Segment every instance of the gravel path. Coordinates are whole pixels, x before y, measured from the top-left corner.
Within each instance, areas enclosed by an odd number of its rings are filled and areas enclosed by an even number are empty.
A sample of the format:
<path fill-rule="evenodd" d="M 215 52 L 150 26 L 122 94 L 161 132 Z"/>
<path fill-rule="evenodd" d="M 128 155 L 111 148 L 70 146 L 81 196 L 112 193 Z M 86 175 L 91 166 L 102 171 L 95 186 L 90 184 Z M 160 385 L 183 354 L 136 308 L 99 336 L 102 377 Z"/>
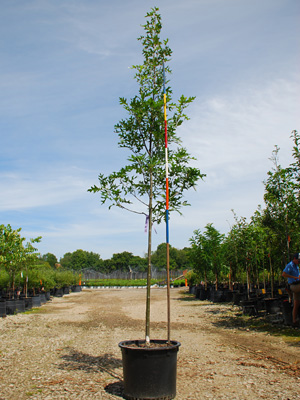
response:
<path fill-rule="evenodd" d="M 94 289 L 71 294 L 62 298 L 54 298 L 35 312 L 6 317 L 0 320 L 0 400 L 47 399 L 122 399 L 122 371 L 121 352 L 117 344 L 123 340 L 142 339 L 144 334 L 145 289 Z M 289 343 L 283 338 L 249 330 L 228 327 L 224 321 L 237 309 L 230 306 L 198 301 L 184 296 L 181 289 L 171 289 L 172 311 L 172 339 L 180 341 L 181 345 L 178 355 L 177 400 L 222 399 L 266 399 L 295 400 L 300 398 L 300 337 Z M 163 340 L 166 336 L 166 290 L 154 288 L 151 293 L 151 338 Z"/>

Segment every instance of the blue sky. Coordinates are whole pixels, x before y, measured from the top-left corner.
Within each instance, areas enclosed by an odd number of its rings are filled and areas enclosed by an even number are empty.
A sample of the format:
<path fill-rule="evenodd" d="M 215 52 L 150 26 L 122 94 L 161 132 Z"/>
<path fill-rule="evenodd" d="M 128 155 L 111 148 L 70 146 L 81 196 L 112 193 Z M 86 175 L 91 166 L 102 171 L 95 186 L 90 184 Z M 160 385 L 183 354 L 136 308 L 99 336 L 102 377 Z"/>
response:
<path fill-rule="evenodd" d="M 195 163 L 208 177 L 186 196 L 191 205 L 183 210 L 183 216 L 171 214 L 170 229 L 170 245 L 179 248 L 187 247 L 195 229 L 202 229 L 210 222 L 224 234 L 234 222 L 232 209 L 240 216 L 251 217 L 259 204 L 263 204 L 264 180 L 272 166 L 270 158 L 275 145 L 280 147 L 280 162 L 284 167 L 291 162 L 292 142 L 289 135 L 293 129 L 299 130 L 299 33 L 300 2 L 296 0 L 160 0 L 154 2 L 146 0 L 72 0 L 2 1 L 0 17 L 0 122 L 1 135 L 0 154 L 0 207 L 1 223 L 10 224 L 15 228 L 22 227 L 22 234 L 28 238 L 43 236 L 39 249 L 41 255 L 50 252 L 59 258 L 77 249 L 96 252 L 104 259 L 124 250 L 143 257 L 147 247 L 147 236 L 144 232 L 145 218 L 100 204 L 99 196 L 87 192 L 88 188 L 96 183 L 99 172 L 110 173 L 126 163 L 125 151 L 118 148 L 114 125 L 126 115 L 119 103 L 119 97 L 132 98 L 138 90 L 130 66 L 142 62 L 141 44 L 136 40 L 143 32 L 144 17 L 151 7 L 159 6 L 163 24 L 162 36 L 169 39 L 169 44 L 173 51 L 171 84 L 175 99 L 182 95 L 197 97 L 187 111 L 190 118 L 179 130 L 184 144 L 197 159 Z M 165 227 L 159 224 L 154 235 L 153 248 L 165 241 Z"/>

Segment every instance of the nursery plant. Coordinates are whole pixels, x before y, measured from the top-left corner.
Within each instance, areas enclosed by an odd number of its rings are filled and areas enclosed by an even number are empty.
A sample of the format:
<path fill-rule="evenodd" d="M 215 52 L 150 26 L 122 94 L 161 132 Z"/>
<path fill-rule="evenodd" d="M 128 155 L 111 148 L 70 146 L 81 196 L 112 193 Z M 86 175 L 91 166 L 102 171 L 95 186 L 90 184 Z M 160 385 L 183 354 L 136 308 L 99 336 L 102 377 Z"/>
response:
<path fill-rule="evenodd" d="M 0 266 L 3 266 L 6 271 L 9 275 L 9 286 L 12 297 L 14 297 L 14 293 L 17 279 L 19 281 L 24 268 L 26 272 L 29 266 L 37 256 L 36 249 L 33 245 L 41 240 L 41 236 L 34 239 L 32 239 L 24 246 L 23 243 L 26 239 L 20 235 L 21 228 L 14 230 L 9 223 L 6 227 L 3 223 L 0 227 Z"/>
<path fill-rule="evenodd" d="M 54 276 L 55 287 L 57 288 L 61 288 L 70 286 L 74 284 L 74 275 L 72 271 L 68 270 L 57 270 L 59 271 L 55 271 Z"/>
<path fill-rule="evenodd" d="M 128 118 L 122 120 L 114 126 L 119 138 L 118 146 L 129 151 L 128 164 L 107 176 L 102 173 L 99 174 L 99 183 L 90 188 L 91 192 L 100 193 L 102 204 L 108 202 L 110 207 L 115 206 L 144 217 L 148 226 L 148 256 L 146 302 L 145 340 L 124 341 L 119 344 L 122 350 L 124 381 L 124 395 L 130 399 L 169 399 L 174 398 L 176 391 L 176 360 L 179 342 L 170 340 L 169 301 L 169 287 L 168 291 L 168 340 L 150 340 L 150 296 L 151 274 L 152 232 L 153 223 L 168 223 L 170 212 L 175 211 L 180 212 L 181 207 L 188 205 L 184 197 L 184 191 L 194 187 L 203 175 L 198 168 L 190 166 L 192 157 L 182 145 L 175 130 L 188 118 L 185 113 L 186 108 L 195 98 L 181 96 L 177 102 L 172 102 L 172 91 L 165 77 L 171 73 L 169 63 L 172 52 L 167 41 L 160 38 L 162 26 L 158 8 L 154 8 L 146 15 L 145 34 L 138 38 L 143 47 L 143 64 L 133 66 L 138 87 L 138 93 L 130 100 L 120 97 L 120 103 L 128 114 Z M 159 364 L 156 356 L 151 358 L 150 354 L 159 355 Z M 166 146 L 166 133 L 168 146 Z M 166 163 L 166 150 L 168 159 Z"/>

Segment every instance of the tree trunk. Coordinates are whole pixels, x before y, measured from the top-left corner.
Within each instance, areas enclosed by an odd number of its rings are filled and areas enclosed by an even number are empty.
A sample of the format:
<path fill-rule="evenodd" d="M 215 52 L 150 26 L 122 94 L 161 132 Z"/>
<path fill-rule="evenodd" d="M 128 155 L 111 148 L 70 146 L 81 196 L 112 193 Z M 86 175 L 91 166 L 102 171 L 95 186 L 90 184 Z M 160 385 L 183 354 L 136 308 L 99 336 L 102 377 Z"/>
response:
<path fill-rule="evenodd" d="M 246 265 L 247 281 L 247 291 L 248 299 L 250 299 L 250 275 L 249 277 L 250 273 L 248 263 L 246 260 Z"/>
<path fill-rule="evenodd" d="M 271 253 L 269 258 L 270 268 L 270 274 L 271 290 L 271 296 L 273 299 L 274 295 L 274 283 L 273 268 L 271 258 Z"/>

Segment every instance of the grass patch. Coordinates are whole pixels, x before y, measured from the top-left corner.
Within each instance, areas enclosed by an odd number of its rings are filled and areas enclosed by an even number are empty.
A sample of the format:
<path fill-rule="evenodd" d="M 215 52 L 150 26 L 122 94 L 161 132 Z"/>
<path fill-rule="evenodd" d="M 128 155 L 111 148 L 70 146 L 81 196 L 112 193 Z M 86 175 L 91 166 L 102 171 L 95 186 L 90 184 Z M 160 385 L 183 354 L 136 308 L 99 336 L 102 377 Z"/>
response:
<path fill-rule="evenodd" d="M 41 307 L 35 307 L 37 308 L 33 308 L 29 310 L 27 310 L 21 314 L 31 314 L 46 313 L 46 309 Z"/>

